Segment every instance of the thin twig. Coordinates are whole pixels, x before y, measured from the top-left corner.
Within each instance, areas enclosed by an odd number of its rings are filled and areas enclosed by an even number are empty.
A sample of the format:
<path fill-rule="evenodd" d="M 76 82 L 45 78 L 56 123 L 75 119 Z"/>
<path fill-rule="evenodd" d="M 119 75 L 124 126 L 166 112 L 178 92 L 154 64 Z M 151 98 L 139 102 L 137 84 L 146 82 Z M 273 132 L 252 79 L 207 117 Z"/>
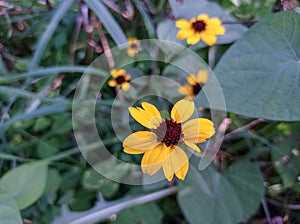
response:
<path fill-rule="evenodd" d="M 230 21 L 222 21 L 222 24 L 250 24 L 257 23 L 260 21 L 256 19 L 240 19 L 242 20 Z"/>
<path fill-rule="evenodd" d="M 277 201 L 270 198 L 266 198 L 266 201 L 271 204 L 277 207 L 288 209 L 293 210 L 300 210 L 300 204 L 288 204 Z"/>
<path fill-rule="evenodd" d="M 236 135 L 248 130 L 257 125 L 265 121 L 264 119 L 260 118 L 258 119 L 257 119 L 241 127 L 236 129 L 233 131 L 229 133 L 224 136 L 224 140 L 229 139 Z"/>

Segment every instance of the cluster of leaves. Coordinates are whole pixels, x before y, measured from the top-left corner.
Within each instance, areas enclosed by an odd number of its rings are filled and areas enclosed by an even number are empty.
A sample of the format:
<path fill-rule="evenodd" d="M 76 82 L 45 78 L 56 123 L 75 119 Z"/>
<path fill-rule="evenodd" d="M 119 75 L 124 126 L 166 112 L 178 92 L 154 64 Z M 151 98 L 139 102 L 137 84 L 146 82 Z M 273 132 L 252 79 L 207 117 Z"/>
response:
<path fill-rule="evenodd" d="M 119 223 L 237 223 L 246 221 L 250 223 L 296 223 L 300 221 L 299 205 L 300 169 L 299 143 L 300 117 L 299 101 L 300 95 L 300 15 L 295 1 L 228 0 L 224 1 L 173 0 L 139 1 L 135 0 L 113 1 L 108 0 L 16 1 L 0 1 L 0 143 L 0 223 L 72 223 L 94 223 L 98 222 Z M 118 183 L 104 177 L 92 169 L 80 153 L 73 135 L 71 107 L 74 92 L 81 75 L 95 58 L 107 49 L 127 42 L 127 37 L 135 36 L 139 39 L 155 38 L 185 44 L 176 38 L 175 18 L 194 18 L 201 13 L 221 18 L 226 29 L 225 35 L 218 37 L 217 45 L 208 48 L 203 42 L 189 47 L 205 60 L 213 69 L 224 95 L 228 115 L 232 123 L 213 164 L 203 171 L 198 170 L 199 159 L 192 157 L 188 177 L 174 187 L 163 181 L 147 186 L 131 186 Z M 102 98 L 97 101 L 99 133 L 112 153 L 121 160 L 138 164 L 141 157 L 128 155 L 122 152 L 121 143 L 115 136 L 110 119 L 111 106 L 116 93 L 112 88 L 106 87 L 102 92 Z M 155 62 L 143 61 L 128 66 L 133 76 L 153 74 L 153 70 L 165 76 L 172 77 L 172 67 Z M 115 170 L 109 170 L 114 161 L 108 160 L 101 162 L 108 176 L 124 177 L 129 173 L 136 175 L 137 171 L 124 166 L 115 165 Z M 215 83 L 208 83 L 194 100 L 199 105 L 209 108 L 206 96 Z M 291 11 L 274 13 L 284 9 L 279 3 L 290 3 Z M 173 49 L 159 49 L 165 52 Z M 213 110 L 223 109 L 216 106 Z"/>

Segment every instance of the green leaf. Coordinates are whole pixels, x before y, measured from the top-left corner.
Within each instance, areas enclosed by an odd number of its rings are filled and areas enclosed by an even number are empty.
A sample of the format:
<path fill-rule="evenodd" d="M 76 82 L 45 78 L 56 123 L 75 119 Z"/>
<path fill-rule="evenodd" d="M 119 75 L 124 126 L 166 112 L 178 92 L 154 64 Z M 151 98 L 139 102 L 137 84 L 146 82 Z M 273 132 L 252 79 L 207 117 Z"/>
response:
<path fill-rule="evenodd" d="M 83 178 L 82 181 L 83 185 L 87 190 L 100 191 L 105 199 L 110 198 L 116 194 L 119 188 L 120 184 L 104 177 L 98 173 L 98 172 L 93 169 L 89 169 L 83 174 Z"/>
<path fill-rule="evenodd" d="M 235 21 L 235 19 L 226 13 L 218 4 L 211 2 L 203 0 L 202 1 L 196 0 L 187 0 L 183 1 L 169 0 L 170 5 L 172 9 L 173 14 L 176 19 L 182 18 L 187 19 L 191 19 L 192 17 L 196 17 L 200 14 L 206 14 L 212 17 L 217 17 L 224 21 Z M 175 25 L 175 20 L 165 20 L 158 25 L 157 30 L 157 35 L 159 39 L 167 40 L 184 44 L 187 42 L 184 40 L 182 41 L 176 38 L 177 33 L 179 29 Z M 226 30 L 225 34 L 217 36 L 217 44 L 224 44 L 231 43 L 238 39 L 246 32 L 247 28 L 239 24 L 225 24 L 224 26 Z M 192 47 L 196 49 L 201 48 L 208 46 L 202 41 Z"/>
<path fill-rule="evenodd" d="M 130 224 L 134 223 L 145 224 L 153 224 L 162 223 L 163 214 L 159 207 L 154 203 L 149 203 L 141 205 L 132 207 L 124 210 L 117 214 L 117 220 L 111 223 L 115 224 Z"/>
<path fill-rule="evenodd" d="M 4 174 L 0 180 L 0 186 L 13 196 L 16 200 L 20 209 L 24 209 L 31 205 L 40 198 L 44 191 L 46 185 L 47 177 L 47 162 L 43 161 L 41 162 L 37 162 L 27 163 L 7 172 L 8 173 Z"/>
<path fill-rule="evenodd" d="M 120 45 L 126 43 L 127 43 L 127 39 L 124 33 L 118 24 L 107 9 L 103 4 L 102 1 L 94 0 L 87 0 L 84 2 L 86 2 L 88 6 L 96 15 L 104 26 L 115 42 L 116 44 Z"/>
<path fill-rule="evenodd" d="M 210 104 L 206 102 L 202 101 L 204 97 L 204 92 L 216 85 L 221 85 L 226 102 L 227 111 L 251 117 L 259 117 L 272 120 L 280 120 L 291 121 L 300 120 L 300 109 L 299 105 L 300 93 L 300 44 L 300 15 L 294 12 L 282 12 L 270 16 L 263 21 L 253 27 L 225 53 L 214 70 L 219 83 L 213 83 L 209 81 L 203 89 L 204 91 L 199 95 L 197 100 L 201 100 L 202 105 L 206 107 Z M 216 107 L 215 109 L 221 109 Z"/>
<path fill-rule="evenodd" d="M 228 224 L 237 223 L 245 220 L 257 210 L 264 193 L 263 179 L 260 172 L 257 167 L 246 161 L 241 161 L 235 163 L 229 167 L 228 171 L 223 175 L 219 173 L 212 166 L 200 172 L 192 163 L 186 180 L 180 185 L 184 187 L 179 193 L 177 197 L 180 206 L 187 220 L 192 224 Z"/>
<path fill-rule="evenodd" d="M 41 117 L 37 118 L 35 123 L 33 127 L 33 129 L 36 133 L 37 132 L 44 130 L 49 127 L 52 123 L 51 119 L 47 117 Z"/>
<path fill-rule="evenodd" d="M 161 109 L 160 114 L 163 119 L 171 119 L 171 117 L 169 113 L 170 112 L 166 110 L 162 110 Z"/>
<path fill-rule="evenodd" d="M 45 187 L 44 194 L 46 195 L 53 192 L 56 192 L 59 188 L 61 186 L 62 178 L 59 172 L 55 169 L 49 169 L 48 172 L 47 178 L 47 182 Z"/>
<path fill-rule="evenodd" d="M 16 200 L 2 189 L 0 187 L 0 224 L 23 224 L 19 210 Z"/>

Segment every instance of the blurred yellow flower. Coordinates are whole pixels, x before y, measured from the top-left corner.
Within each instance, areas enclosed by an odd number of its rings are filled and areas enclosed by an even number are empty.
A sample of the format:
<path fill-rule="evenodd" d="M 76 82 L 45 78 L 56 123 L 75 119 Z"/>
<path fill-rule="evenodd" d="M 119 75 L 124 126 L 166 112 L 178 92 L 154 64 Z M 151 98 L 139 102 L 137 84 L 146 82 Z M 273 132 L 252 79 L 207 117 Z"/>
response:
<path fill-rule="evenodd" d="M 114 79 L 109 81 L 108 84 L 110 87 L 114 87 L 118 86 L 122 88 L 123 90 L 127 91 L 130 87 L 130 83 L 129 83 L 131 76 L 128 74 L 127 74 L 125 69 L 113 69 L 111 72 L 111 74 Z"/>
<path fill-rule="evenodd" d="M 181 94 L 186 96 L 185 99 L 190 100 L 194 98 L 201 90 L 204 85 L 207 81 L 208 79 L 208 75 L 207 71 L 201 70 L 199 70 L 196 76 L 192 74 L 187 77 L 187 80 L 190 85 L 184 85 L 180 87 L 179 86 L 178 92 Z"/>
<path fill-rule="evenodd" d="M 192 44 L 192 45 L 196 44 L 202 39 L 206 44 L 210 46 L 215 44 L 217 40 L 216 35 L 222 35 L 225 33 L 225 29 L 222 25 L 221 20 L 217 18 L 209 18 L 208 15 L 204 14 L 200 14 L 197 18 L 193 18 L 189 20 L 183 19 L 178 19 L 176 22 L 176 26 L 180 29 L 177 34 L 177 38 L 181 40 L 186 39 L 188 44 Z"/>
<path fill-rule="evenodd" d="M 181 148 L 184 144 L 193 150 L 200 152 L 200 148 L 195 144 L 205 142 L 207 138 L 210 138 L 215 132 L 212 121 L 204 118 L 189 119 L 193 113 L 195 108 L 193 101 L 180 100 L 172 108 L 169 119 L 164 119 L 157 108 L 153 105 L 145 102 L 141 103 L 142 107 L 129 107 L 129 111 L 132 117 L 140 124 L 149 129 L 149 131 L 138 131 L 128 136 L 123 143 L 124 152 L 131 154 L 144 154 L 142 158 L 141 165 L 142 171 L 150 175 L 155 174 L 161 168 L 163 168 L 164 175 L 170 182 L 173 178 L 174 174 L 183 181 L 188 171 L 189 163 L 186 153 Z"/>
<path fill-rule="evenodd" d="M 128 56 L 133 57 L 141 50 L 139 42 L 137 38 L 128 38 L 128 45 L 127 54 Z"/>

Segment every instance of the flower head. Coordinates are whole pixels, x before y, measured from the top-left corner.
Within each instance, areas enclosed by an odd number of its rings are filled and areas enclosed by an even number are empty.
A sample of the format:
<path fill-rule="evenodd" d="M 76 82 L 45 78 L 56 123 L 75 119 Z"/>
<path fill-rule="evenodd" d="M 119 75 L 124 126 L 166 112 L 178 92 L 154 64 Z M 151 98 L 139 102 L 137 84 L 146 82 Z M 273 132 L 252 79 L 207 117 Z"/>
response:
<path fill-rule="evenodd" d="M 136 54 L 141 50 L 140 45 L 138 39 L 134 38 L 128 38 L 128 44 L 127 55 L 131 57 L 134 57 L 135 55 Z"/>
<path fill-rule="evenodd" d="M 114 87 L 119 86 L 126 91 L 130 88 L 130 84 L 129 82 L 130 78 L 131 78 L 129 74 L 127 74 L 125 69 L 113 69 L 111 72 L 111 74 L 114 79 L 109 81 L 108 84 L 110 87 Z"/>
<path fill-rule="evenodd" d="M 204 85 L 207 81 L 208 77 L 208 73 L 207 72 L 203 70 L 199 70 L 196 76 L 192 74 L 187 77 L 187 80 L 190 85 L 184 85 L 180 87 L 179 86 L 178 92 L 183 95 L 186 95 L 185 99 L 193 99 L 201 90 Z"/>
<path fill-rule="evenodd" d="M 141 103 L 142 107 L 130 107 L 129 111 L 132 117 L 143 126 L 149 129 L 148 131 L 138 131 L 128 136 L 123 143 L 123 149 L 126 153 L 133 154 L 144 154 L 142 158 L 141 165 L 142 171 L 150 175 L 155 174 L 162 167 L 165 176 L 170 182 L 173 178 L 174 174 L 183 181 L 188 171 L 189 163 L 186 153 L 180 148 L 184 145 L 200 153 L 200 148 L 195 144 L 204 142 L 213 135 L 215 131 L 212 123 L 210 120 L 203 118 L 189 119 L 194 111 L 194 104 L 192 101 L 180 100 L 172 108 L 169 119 L 164 119 L 157 108 L 153 105 L 145 102 Z"/>
<path fill-rule="evenodd" d="M 193 18 L 190 20 L 182 19 L 178 19 L 176 22 L 176 27 L 180 28 L 180 29 L 177 34 L 177 38 L 181 40 L 186 39 L 188 44 L 192 44 L 193 45 L 197 43 L 202 39 L 206 44 L 211 46 L 215 44 L 217 40 L 216 35 L 222 35 L 225 33 L 225 29 L 222 25 L 220 19 L 216 18 L 210 18 L 205 14 L 200 14 L 197 18 Z"/>

